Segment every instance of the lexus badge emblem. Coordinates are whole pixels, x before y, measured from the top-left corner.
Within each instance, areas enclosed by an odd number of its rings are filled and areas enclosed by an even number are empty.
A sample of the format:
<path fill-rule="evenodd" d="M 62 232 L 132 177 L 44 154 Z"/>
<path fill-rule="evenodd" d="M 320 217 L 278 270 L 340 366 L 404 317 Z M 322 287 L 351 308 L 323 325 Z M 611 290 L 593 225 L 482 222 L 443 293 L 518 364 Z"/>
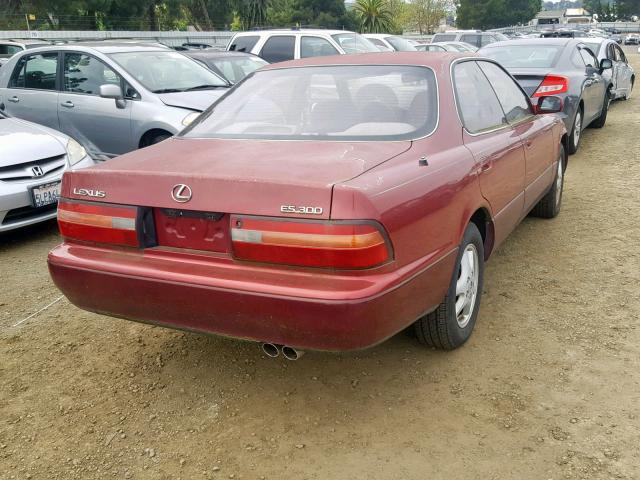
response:
<path fill-rule="evenodd" d="M 189 201 L 192 197 L 192 190 L 188 185 L 184 184 L 176 184 L 172 189 L 171 193 L 173 199 L 177 202 L 181 203 L 185 203 Z"/>

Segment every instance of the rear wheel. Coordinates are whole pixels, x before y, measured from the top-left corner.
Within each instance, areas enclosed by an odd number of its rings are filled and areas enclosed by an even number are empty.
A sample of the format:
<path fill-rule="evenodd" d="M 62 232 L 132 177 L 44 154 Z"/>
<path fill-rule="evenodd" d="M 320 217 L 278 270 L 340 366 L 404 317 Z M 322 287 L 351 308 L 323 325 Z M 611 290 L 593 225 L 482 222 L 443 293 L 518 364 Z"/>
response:
<path fill-rule="evenodd" d="M 607 90 L 604 95 L 603 104 L 600 116 L 590 124 L 590 127 L 597 128 L 601 128 L 605 125 L 608 113 L 609 106 L 611 102 L 611 95 L 609 90 Z"/>
<path fill-rule="evenodd" d="M 454 270 L 447 293 L 443 301 L 436 310 L 417 320 L 414 326 L 419 343 L 439 349 L 452 350 L 464 344 L 471 335 L 477 318 L 483 286 L 484 260 L 484 248 L 482 238 L 478 229 L 475 224 L 471 223 L 466 228 L 458 253 Z"/>
<path fill-rule="evenodd" d="M 531 212 L 532 215 L 542 218 L 553 218 L 557 216 L 560 211 L 562 198 L 564 178 L 565 162 L 564 148 L 560 145 L 560 152 L 557 164 L 555 180 L 554 181 L 546 195 L 535 205 Z"/>
<path fill-rule="evenodd" d="M 578 107 L 574 120 L 570 135 L 568 141 L 568 153 L 573 154 L 577 152 L 579 145 L 581 137 L 582 127 L 582 111 L 581 107 Z"/>

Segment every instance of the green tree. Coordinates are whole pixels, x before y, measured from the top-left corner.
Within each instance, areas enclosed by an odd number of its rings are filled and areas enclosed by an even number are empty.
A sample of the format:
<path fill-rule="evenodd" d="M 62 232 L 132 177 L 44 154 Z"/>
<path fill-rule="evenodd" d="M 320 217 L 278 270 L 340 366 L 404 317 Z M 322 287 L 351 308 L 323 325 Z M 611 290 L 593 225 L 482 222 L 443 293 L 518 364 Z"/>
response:
<path fill-rule="evenodd" d="M 459 28 L 466 29 L 488 29 L 508 26 L 525 23 L 529 22 L 542 8 L 542 4 L 541 0 L 459 0 L 457 7 L 457 16 L 456 23 Z"/>
<path fill-rule="evenodd" d="M 393 17 L 386 0 L 357 0 L 354 6 L 354 10 L 358 16 L 360 21 L 360 31 L 368 33 L 385 33 L 393 30 Z"/>

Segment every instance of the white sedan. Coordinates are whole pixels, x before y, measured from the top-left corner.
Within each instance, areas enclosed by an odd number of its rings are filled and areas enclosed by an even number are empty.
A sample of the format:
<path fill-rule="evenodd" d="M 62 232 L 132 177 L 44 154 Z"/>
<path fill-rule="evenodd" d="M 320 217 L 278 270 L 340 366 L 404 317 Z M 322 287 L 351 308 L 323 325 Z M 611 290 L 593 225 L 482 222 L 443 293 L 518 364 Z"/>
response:
<path fill-rule="evenodd" d="M 68 136 L 52 129 L 26 121 L 9 117 L 0 110 L 0 232 L 11 230 L 39 222 L 51 219 L 56 217 L 57 202 L 60 195 L 60 186 L 63 173 L 68 169 L 82 168 L 94 165 L 94 161 L 80 144 Z"/>

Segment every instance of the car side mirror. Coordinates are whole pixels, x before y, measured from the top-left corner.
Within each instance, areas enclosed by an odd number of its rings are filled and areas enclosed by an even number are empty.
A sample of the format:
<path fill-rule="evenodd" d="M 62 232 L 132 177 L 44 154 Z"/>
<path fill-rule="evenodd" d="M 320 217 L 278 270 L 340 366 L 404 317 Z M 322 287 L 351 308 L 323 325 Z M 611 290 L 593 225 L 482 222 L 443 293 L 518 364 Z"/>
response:
<path fill-rule="evenodd" d="M 561 98 L 556 96 L 544 96 L 539 98 L 536 108 L 536 114 L 542 114 L 557 113 L 562 112 L 563 108 L 563 103 Z"/>
<path fill-rule="evenodd" d="M 607 69 L 611 69 L 613 66 L 613 64 L 611 60 L 609 59 L 602 59 L 600 62 L 600 68 L 601 72 Z"/>
<path fill-rule="evenodd" d="M 116 107 L 121 109 L 125 108 L 126 104 L 121 87 L 119 85 L 111 84 L 104 84 L 99 87 L 99 91 L 100 97 L 105 98 L 110 98 L 115 100 Z"/>

